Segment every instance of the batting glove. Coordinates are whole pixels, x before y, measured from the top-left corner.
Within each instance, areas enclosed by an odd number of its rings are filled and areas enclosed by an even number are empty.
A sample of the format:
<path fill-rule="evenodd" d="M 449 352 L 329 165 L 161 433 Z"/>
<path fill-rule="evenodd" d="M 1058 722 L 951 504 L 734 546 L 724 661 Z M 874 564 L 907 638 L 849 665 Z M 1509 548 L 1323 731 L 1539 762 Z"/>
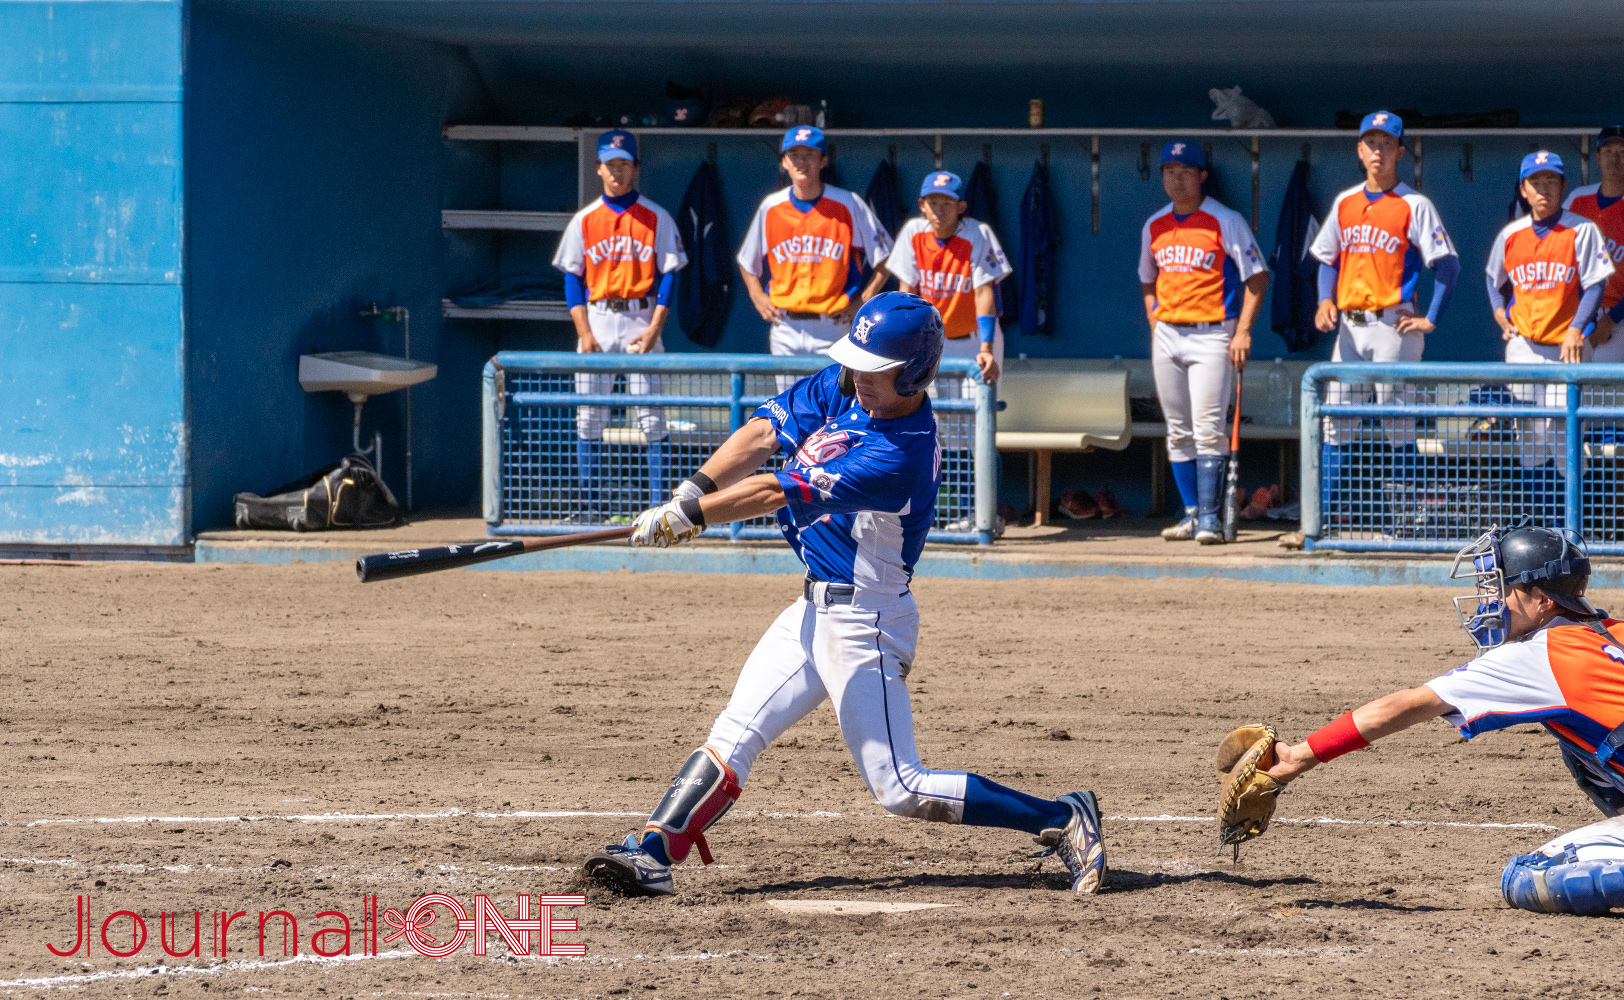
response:
<path fill-rule="evenodd" d="M 657 507 L 646 510 L 635 519 L 631 540 L 631 545 L 662 548 L 674 545 L 694 537 L 701 533 L 705 525 L 697 499 L 677 499 Z"/>

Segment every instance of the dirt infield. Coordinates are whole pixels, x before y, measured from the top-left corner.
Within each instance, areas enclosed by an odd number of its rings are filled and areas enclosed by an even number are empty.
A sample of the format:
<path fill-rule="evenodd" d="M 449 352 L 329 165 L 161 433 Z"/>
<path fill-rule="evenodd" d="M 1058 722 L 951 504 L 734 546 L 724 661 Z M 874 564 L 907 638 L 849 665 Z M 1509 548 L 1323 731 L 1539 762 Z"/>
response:
<path fill-rule="evenodd" d="M 574 871 L 586 853 L 638 826 L 688 752 L 702 741 L 754 639 L 798 590 L 794 578 L 465 571 L 361 588 L 347 566 L 108 566 L 0 567 L 0 735 L 9 754 L 0 785 L 0 993 L 203 997 L 233 992 L 310 997 L 935 997 L 1616 996 L 1624 922 L 1509 911 L 1497 893 L 1503 861 L 1597 815 L 1565 773 L 1551 738 L 1528 726 L 1464 743 L 1442 722 L 1422 726 L 1308 776 L 1281 799 L 1281 822 L 1235 866 L 1215 849 L 1211 747 L 1235 723 L 1268 718 L 1294 738 L 1347 708 L 1462 663 L 1469 650 L 1442 590 L 1312 588 L 1206 580 L 921 581 L 924 638 L 911 681 L 921 753 L 929 766 L 971 769 L 1037 794 L 1094 788 L 1110 820 L 1107 892 L 1074 899 L 1050 862 L 1037 873 L 1025 835 L 888 819 L 863 789 L 826 708 L 762 755 L 738 807 L 711 832 L 718 864 L 678 868 L 678 899 L 623 899 L 594 889 L 558 941 L 585 943 L 585 958 L 514 958 L 494 935 L 487 956 L 420 957 L 398 940 L 362 956 L 364 898 L 404 911 L 417 896 L 442 890 L 469 907 L 484 892 L 511 918 L 516 895 L 583 891 Z M 142 915 L 150 938 L 134 957 L 116 958 L 101 941 L 102 920 L 119 909 Z M 342 911 L 354 925 L 350 958 L 315 959 L 311 933 L 339 922 L 319 912 Z M 182 913 L 181 951 L 201 910 L 202 956 L 166 958 L 159 944 L 163 911 Z M 259 958 L 258 914 L 281 908 L 300 920 L 297 960 L 281 960 L 282 923 L 272 920 Z M 46 950 L 73 946 L 77 896 L 89 896 L 88 944 L 64 959 Z M 215 912 L 238 913 L 223 957 L 209 958 Z M 110 946 L 129 951 L 136 925 L 125 915 L 109 925 Z M 946 904 L 896 913 L 869 904 Z"/>

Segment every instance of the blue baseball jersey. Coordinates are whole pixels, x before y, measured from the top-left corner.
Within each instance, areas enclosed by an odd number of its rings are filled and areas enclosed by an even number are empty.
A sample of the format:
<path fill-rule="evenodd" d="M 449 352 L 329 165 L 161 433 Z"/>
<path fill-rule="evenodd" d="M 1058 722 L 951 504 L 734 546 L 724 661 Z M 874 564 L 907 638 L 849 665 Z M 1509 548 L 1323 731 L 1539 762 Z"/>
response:
<path fill-rule="evenodd" d="M 840 365 L 832 365 L 765 403 L 753 415 L 770 420 L 777 433 L 780 450 L 790 458 L 776 475 L 789 503 L 775 515 L 785 538 L 814 578 L 898 595 L 905 591 L 933 520 L 941 456 L 929 397 L 915 413 L 899 419 L 875 419 L 839 389 Z"/>

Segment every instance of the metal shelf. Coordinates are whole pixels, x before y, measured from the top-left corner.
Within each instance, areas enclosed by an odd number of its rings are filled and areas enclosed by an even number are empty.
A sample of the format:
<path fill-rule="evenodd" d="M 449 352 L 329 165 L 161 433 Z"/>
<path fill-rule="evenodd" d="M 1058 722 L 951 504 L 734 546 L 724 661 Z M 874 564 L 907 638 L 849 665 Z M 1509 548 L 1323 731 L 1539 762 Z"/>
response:
<path fill-rule="evenodd" d="M 572 212 L 539 212 L 496 210 L 442 210 L 442 229 L 502 230 L 507 231 L 563 231 L 572 217 Z"/>
<path fill-rule="evenodd" d="M 568 307 L 561 300 L 514 300 L 494 306 L 474 308 L 457 306 L 449 299 L 442 299 L 442 316 L 449 318 L 504 320 L 535 320 L 567 322 L 571 319 Z"/>
<path fill-rule="evenodd" d="M 1064 128 L 833 128 L 824 130 L 829 137 L 929 137 L 934 136 L 1005 137 L 1142 137 L 1163 136 L 1307 139 L 1333 138 L 1358 139 L 1356 129 L 1296 129 L 1148 128 L 1070 127 Z M 444 137 L 451 140 L 490 141 L 576 142 L 582 134 L 602 132 L 600 128 L 581 129 L 549 126 L 456 125 L 443 128 Z M 1560 127 L 1538 128 L 1520 127 L 1495 129 L 1423 128 L 1405 129 L 1406 136 L 1469 137 L 1568 136 L 1577 138 L 1596 135 L 1595 127 Z M 783 135 L 783 129 L 736 128 L 654 127 L 639 126 L 630 130 L 637 134 L 723 137 L 727 136 L 776 138 Z"/>

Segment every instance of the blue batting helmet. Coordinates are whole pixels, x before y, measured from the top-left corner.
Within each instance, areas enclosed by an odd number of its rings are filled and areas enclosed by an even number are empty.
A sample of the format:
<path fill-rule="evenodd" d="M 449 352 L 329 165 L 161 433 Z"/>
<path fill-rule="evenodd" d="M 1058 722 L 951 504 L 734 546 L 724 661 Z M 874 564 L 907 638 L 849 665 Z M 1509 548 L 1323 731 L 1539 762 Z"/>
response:
<path fill-rule="evenodd" d="M 899 396 L 911 396 L 928 386 L 935 378 L 943 352 L 944 340 L 942 319 L 935 307 L 922 297 L 902 292 L 886 292 L 871 299 L 856 314 L 850 332 L 831 347 L 829 356 L 853 372 L 876 372 L 897 369 L 895 387 Z"/>

